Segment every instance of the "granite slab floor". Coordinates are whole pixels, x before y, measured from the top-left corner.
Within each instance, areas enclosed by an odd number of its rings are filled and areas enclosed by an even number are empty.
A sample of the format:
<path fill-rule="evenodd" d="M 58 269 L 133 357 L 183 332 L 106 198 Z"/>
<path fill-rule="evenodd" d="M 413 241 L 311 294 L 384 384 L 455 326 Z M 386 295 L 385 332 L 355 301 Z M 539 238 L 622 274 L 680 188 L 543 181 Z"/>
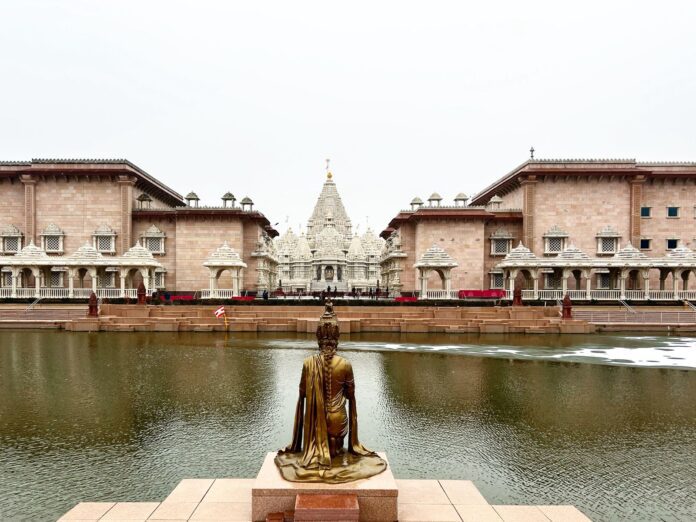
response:
<path fill-rule="evenodd" d="M 255 479 L 186 479 L 181 481 L 163 502 L 81 502 L 60 518 L 60 522 L 128 521 L 133 522 L 164 521 L 251 521 L 251 490 Z M 573 506 L 490 505 L 471 481 L 457 480 L 397 480 L 399 491 L 399 522 L 587 522 L 591 520 Z"/>

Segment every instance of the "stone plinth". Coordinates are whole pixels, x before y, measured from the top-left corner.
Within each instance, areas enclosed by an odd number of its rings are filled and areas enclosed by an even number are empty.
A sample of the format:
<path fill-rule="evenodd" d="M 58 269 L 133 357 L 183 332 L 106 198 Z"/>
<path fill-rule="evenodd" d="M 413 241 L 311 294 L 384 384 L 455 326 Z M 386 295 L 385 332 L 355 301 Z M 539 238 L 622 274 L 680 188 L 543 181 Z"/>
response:
<path fill-rule="evenodd" d="M 359 507 L 360 521 L 395 521 L 398 517 L 398 487 L 389 466 L 384 472 L 369 478 L 343 484 L 304 483 L 290 482 L 283 479 L 274 462 L 275 453 L 268 453 L 252 487 L 252 521 L 264 521 L 269 513 L 286 511 L 295 509 L 296 498 L 298 494 L 307 495 L 315 494 L 324 495 L 357 495 Z M 381 457 L 386 460 L 386 456 L 380 452 Z"/>

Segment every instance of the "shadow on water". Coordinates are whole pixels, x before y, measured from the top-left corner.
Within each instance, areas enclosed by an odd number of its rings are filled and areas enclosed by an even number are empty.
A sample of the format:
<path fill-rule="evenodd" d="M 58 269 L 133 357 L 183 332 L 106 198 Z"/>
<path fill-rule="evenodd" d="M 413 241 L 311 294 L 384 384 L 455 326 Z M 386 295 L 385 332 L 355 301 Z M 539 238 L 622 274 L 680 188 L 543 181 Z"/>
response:
<path fill-rule="evenodd" d="M 356 372 L 361 438 L 368 447 L 387 452 L 396 477 L 473 479 L 489 501 L 496 503 L 575 504 L 595 520 L 693 519 L 696 515 L 696 400 L 696 372 L 674 369 L 644 367 L 645 355 L 633 356 L 632 349 L 682 355 L 694 342 L 685 338 L 605 336 L 455 336 L 366 334 L 345 336 L 341 343 Z M 79 500 L 162 500 L 183 477 L 254 476 L 265 454 L 288 443 L 302 359 L 315 350 L 312 336 L 297 334 L 88 334 L 45 332 L 4 332 L 0 339 L 0 518 L 55 519 Z M 606 361 L 608 353 L 618 349 L 629 352 L 625 362 Z M 558 354 L 601 351 L 577 361 Z"/>

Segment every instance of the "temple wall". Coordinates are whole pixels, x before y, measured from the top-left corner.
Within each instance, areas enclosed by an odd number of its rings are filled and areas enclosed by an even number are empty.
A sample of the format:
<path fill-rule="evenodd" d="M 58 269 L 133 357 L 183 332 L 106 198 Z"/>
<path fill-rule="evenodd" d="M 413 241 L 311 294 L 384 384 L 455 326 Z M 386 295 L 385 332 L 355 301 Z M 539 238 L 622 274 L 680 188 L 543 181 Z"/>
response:
<path fill-rule="evenodd" d="M 52 222 L 64 231 L 64 255 L 70 255 L 86 242 L 93 243 L 93 233 L 101 224 L 108 224 L 116 233 L 116 255 L 123 254 L 119 240 L 121 217 L 120 187 L 116 182 L 105 180 L 95 180 L 87 181 L 88 177 L 67 180 L 59 178 L 55 180 L 45 179 L 37 181 L 35 190 L 36 206 L 36 244 L 41 245 L 40 233 Z"/>
<path fill-rule="evenodd" d="M 490 288 L 490 271 L 500 262 L 506 257 L 504 256 L 495 256 L 491 255 L 491 241 L 490 236 L 501 228 L 505 229 L 513 237 L 511 247 L 513 248 L 519 244 L 522 238 L 522 224 L 521 220 L 515 221 L 504 220 L 496 221 L 495 220 L 485 223 L 483 232 L 484 238 L 483 252 L 484 264 L 482 278 L 483 276 L 483 285 L 480 289 L 486 289 Z"/>
<path fill-rule="evenodd" d="M 621 235 L 619 242 L 621 248 L 630 241 L 630 185 L 627 181 L 603 179 L 599 181 L 582 178 L 569 178 L 556 181 L 539 181 L 536 186 L 536 195 L 534 203 L 534 247 L 527 245 L 538 256 L 543 256 L 544 248 L 544 234 L 556 224 L 568 233 L 567 245 L 572 244 L 591 256 L 596 255 L 597 249 L 596 234 L 607 225 L 613 226 Z"/>
<path fill-rule="evenodd" d="M 0 192 L 3 197 L 3 202 L 0 206 L 0 228 L 4 227 L 11 224 L 16 226 L 21 232 L 26 233 L 24 225 L 24 185 L 16 178 L 11 183 L 8 178 L 0 179 Z"/>
<path fill-rule="evenodd" d="M 434 244 L 442 248 L 460 265 L 451 271 L 451 290 L 466 289 L 478 289 L 483 288 L 484 265 L 484 225 L 483 220 L 428 219 L 418 222 L 415 227 L 415 250 L 414 263 L 418 261 L 425 251 Z M 440 276 L 431 272 L 428 282 L 428 289 L 433 290 L 442 288 Z M 404 291 L 410 291 L 408 287 L 404 286 Z M 416 269 L 412 269 L 415 277 Z M 402 244 L 406 242 L 402 238 Z"/>
<path fill-rule="evenodd" d="M 693 180 L 687 180 L 687 184 L 683 182 L 674 183 L 670 180 L 666 182 L 658 181 L 652 183 L 648 181 L 643 186 L 643 194 L 642 205 L 652 207 L 651 218 L 640 218 L 641 232 L 641 237 L 651 240 L 651 249 L 644 252 L 651 257 L 658 257 L 667 254 L 666 239 L 679 239 L 679 244 L 696 250 L 696 185 Z M 680 213 L 678 218 L 667 218 L 667 209 L 670 205 L 680 207 Z"/>
<path fill-rule="evenodd" d="M 513 209 L 518 210 L 523 208 L 523 189 L 519 187 L 506 194 L 500 197 L 504 200 L 502 201 L 500 208 L 503 209 Z"/>
<path fill-rule="evenodd" d="M 228 245 L 242 255 L 242 242 L 243 228 L 241 219 L 237 218 L 202 217 L 198 216 L 193 217 L 177 216 L 175 239 L 176 258 L 175 263 L 176 291 L 198 291 L 209 288 L 209 270 L 202 265 L 212 253 L 226 241 Z M 228 271 L 220 284 L 231 284 Z M 167 287 L 171 288 L 167 279 Z"/>
<path fill-rule="evenodd" d="M 133 220 L 133 235 L 135 241 L 139 241 L 144 232 L 153 224 L 159 228 L 165 235 L 164 246 L 164 255 L 157 254 L 153 254 L 154 258 L 162 264 L 166 271 L 165 280 L 165 286 L 167 290 L 173 290 L 177 289 L 177 274 L 176 257 L 177 247 L 176 243 L 177 227 L 175 219 L 161 218 L 141 220 Z"/>
<path fill-rule="evenodd" d="M 248 265 L 244 272 L 241 290 L 256 291 L 256 285 L 258 274 L 256 269 L 258 262 L 257 258 L 251 257 L 251 253 L 255 250 L 263 229 L 256 224 L 251 222 L 245 222 L 243 230 L 243 238 L 242 249 L 239 251 L 243 261 Z"/>

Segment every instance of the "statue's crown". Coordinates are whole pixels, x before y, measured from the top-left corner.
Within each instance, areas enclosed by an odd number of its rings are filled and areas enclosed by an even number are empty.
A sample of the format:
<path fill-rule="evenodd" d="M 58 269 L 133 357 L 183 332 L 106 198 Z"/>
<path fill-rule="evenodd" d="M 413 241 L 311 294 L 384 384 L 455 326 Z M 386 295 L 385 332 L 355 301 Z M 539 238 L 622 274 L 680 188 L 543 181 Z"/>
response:
<path fill-rule="evenodd" d="M 339 335 L 339 328 L 338 321 L 335 314 L 331 300 L 327 299 L 325 303 L 325 310 L 320 318 L 316 333 L 318 341 L 320 342 L 327 340 L 338 341 Z"/>

